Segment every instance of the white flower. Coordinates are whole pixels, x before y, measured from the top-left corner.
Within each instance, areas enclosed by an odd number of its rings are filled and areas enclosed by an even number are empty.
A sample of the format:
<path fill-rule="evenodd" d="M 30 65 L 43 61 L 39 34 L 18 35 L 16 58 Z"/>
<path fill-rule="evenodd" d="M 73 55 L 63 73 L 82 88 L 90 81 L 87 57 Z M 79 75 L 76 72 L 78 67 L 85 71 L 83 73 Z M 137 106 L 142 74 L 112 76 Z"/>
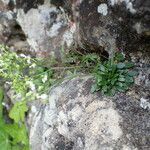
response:
<path fill-rule="evenodd" d="M 36 93 L 35 97 L 38 99 L 40 98 L 39 93 Z"/>
<path fill-rule="evenodd" d="M 27 56 L 23 54 L 19 54 L 21 55 L 19 56 L 27 59 L 27 63 L 30 64 L 31 64 L 31 60 L 30 56 Z"/>
<path fill-rule="evenodd" d="M 39 86 L 38 89 L 40 92 L 43 88 L 43 86 Z"/>
<path fill-rule="evenodd" d="M 35 85 L 33 84 L 31 85 L 30 86 L 31 90 L 34 91 L 36 90 Z"/>
<path fill-rule="evenodd" d="M 35 106 L 32 106 L 31 109 L 32 112 L 35 113 L 36 113 L 37 110 Z"/>
<path fill-rule="evenodd" d="M 12 82 L 10 82 L 6 81 L 5 83 L 9 85 L 12 85 Z"/>
<path fill-rule="evenodd" d="M 27 56 L 23 54 L 20 54 L 21 57 L 26 58 Z"/>
<path fill-rule="evenodd" d="M 42 79 L 42 82 L 45 83 L 46 82 L 48 78 L 47 74 L 46 73 Z"/>
<path fill-rule="evenodd" d="M 26 97 L 32 96 L 33 92 L 32 91 L 28 91 L 30 92 L 26 93 Z"/>
<path fill-rule="evenodd" d="M 39 96 L 39 98 L 44 100 L 48 98 L 48 95 L 44 94 L 43 94 Z"/>
<path fill-rule="evenodd" d="M 31 64 L 31 58 L 29 56 L 27 59 L 27 63 L 30 64 Z"/>
<path fill-rule="evenodd" d="M 36 90 L 35 85 L 32 81 L 27 81 L 26 84 L 29 85 L 31 90 L 34 91 Z"/>
<path fill-rule="evenodd" d="M 4 63 L 1 59 L 0 61 L 0 65 L 1 67 L 5 64 Z"/>
<path fill-rule="evenodd" d="M 16 53 L 15 57 L 18 58 L 18 55 Z"/>
<path fill-rule="evenodd" d="M 7 111 L 9 109 L 9 105 L 7 103 L 3 102 L 2 103 L 2 104 L 5 108 L 6 106 Z"/>
<path fill-rule="evenodd" d="M 28 68 L 35 68 L 36 66 L 36 64 L 34 63 Z"/>

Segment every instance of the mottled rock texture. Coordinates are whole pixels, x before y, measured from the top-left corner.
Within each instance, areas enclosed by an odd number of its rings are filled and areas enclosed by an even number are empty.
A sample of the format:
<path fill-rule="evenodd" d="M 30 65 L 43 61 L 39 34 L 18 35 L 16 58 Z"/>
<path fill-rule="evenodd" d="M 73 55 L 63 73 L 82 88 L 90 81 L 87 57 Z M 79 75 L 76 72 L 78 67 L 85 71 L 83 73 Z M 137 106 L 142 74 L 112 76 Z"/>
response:
<path fill-rule="evenodd" d="M 49 3 L 49 1 L 44 1 L 43 5 L 39 4 L 36 5 L 37 9 L 34 9 L 34 2 L 29 6 L 33 6 L 31 7 L 23 7 L 23 9 L 19 9 L 17 15 L 17 20 L 26 34 L 28 38 L 27 39 L 32 49 L 36 52 L 37 56 L 47 57 L 48 55 L 55 56 L 59 61 L 61 57 L 62 48 L 63 50 L 67 48 L 68 48 L 72 45 L 73 41 L 73 34 L 75 31 L 75 26 L 70 26 L 69 23 L 69 19 L 65 13 L 64 9 L 59 9 L 58 6 L 54 6 L 54 5 Z M 29 2 L 25 2 L 26 4 Z"/>
<path fill-rule="evenodd" d="M 64 81 L 63 83 L 52 88 L 49 94 L 49 100 L 48 104 L 44 105 L 38 105 L 37 109 L 32 116 L 31 122 L 30 137 L 30 142 L 32 150 L 42 149 L 45 150 L 110 150 L 114 149 L 121 150 L 148 150 L 150 146 L 149 135 L 149 126 L 150 122 L 149 118 L 150 112 L 141 108 L 138 100 L 134 96 L 127 94 L 119 94 L 113 98 L 105 97 L 100 94 L 91 94 L 90 92 L 92 81 L 90 77 L 80 77 L 69 80 Z"/>
<path fill-rule="evenodd" d="M 3 1 L 5 2 L 4 4 L 1 0 L 0 2 L 0 44 L 5 44 L 11 48 L 12 50 L 17 51 L 23 51 L 25 54 L 27 51 L 29 55 L 30 51 L 30 48 L 28 42 L 26 41 L 26 37 L 21 27 L 16 20 L 16 14 L 15 12 L 10 9 L 12 9 L 14 5 L 10 3 L 12 1 Z"/>
<path fill-rule="evenodd" d="M 146 46 L 149 48 L 150 26 L 150 0 L 133 0 L 135 1 L 127 0 L 89 0 L 91 1 L 83 0 L 18 0 L 14 1 L 12 0 L 4 1 L 2 0 L 0 4 L 1 14 L 2 18 L 2 12 L 6 9 L 14 13 L 14 20 L 16 20 L 23 32 L 30 47 L 29 51 L 35 52 L 36 56 L 46 57 L 50 55 L 54 55 L 59 61 L 61 57 L 61 50 L 64 49 L 65 50 L 75 48 L 84 53 L 91 52 L 96 52 L 96 53 L 111 57 L 116 50 L 120 50 L 126 52 L 136 51 L 142 49 Z"/>
<path fill-rule="evenodd" d="M 16 0 L 16 7 L 18 8 L 22 8 L 26 14 L 30 9 L 35 8 L 33 9 L 38 8 L 38 6 L 44 4 L 44 0 Z"/>
<path fill-rule="evenodd" d="M 150 23 L 150 1 L 135 0 L 134 2 L 127 0 L 118 1 L 120 0 L 110 0 L 108 1 L 104 0 L 98 1 L 100 0 L 91 0 L 89 1 L 83 0 L 75 5 L 76 19 L 75 21 L 78 23 L 78 42 L 81 47 L 86 51 L 92 51 L 90 50 L 96 51 L 100 53 L 100 51 L 104 50 L 108 52 L 111 57 L 112 53 L 117 50 L 117 49 L 127 51 L 127 50 L 131 51 L 136 50 L 143 44 L 147 43 L 147 39 L 149 39 Z"/>
<path fill-rule="evenodd" d="M 93 52 L 104 55 L 111 58 L 116 50 L 130 53 L 132 60 L 136 63 L 139 74 L 135 81 L 136 85 L 134 89 L 125 94 L 118 94 L 113 98 L 105 97 L 100 94 L 91 94 L 90 92 L 92 81 L 89 77 L 81 77 L 65 81 L 63 83 L 52 88 L 49 94 L 49 100 L 47 104 L 43 104 L 36 102 L 32 105 L 31 109 L 33 112 L 29 114 L 28 122 L 30 127 L 30 145 L 33 150 L 110 150 L 114 149 L 121 150 L 149 150 L 150 146 L 150 130 L 150 122 L 149 118 L 150 114 L 149 110 L 141 107 L 140 99 L 145 99 L 149 105 L 149 89 L 150 85 L 149 78 L 150 71 L 147 68 L 149 64 L 149 60 L 147 64 L 143 64 L 143 60 L 139 59 L 144 52 L 149 51 L 150 29 L 150 0 L 59 0 L 0 0 L 0 42 L 8 45 L 13 50 L 30 53 L 36 56 L 44 57 L 55 56 L 59 61 L 61 58 L 62 51 L 75 48 L 83 53 Z M 140 49 L 142 53 L 136 53 Z M 136 54 L 140 56 L 136 60 Z M 149 52 L 146 54 L 149 59 Z"/>

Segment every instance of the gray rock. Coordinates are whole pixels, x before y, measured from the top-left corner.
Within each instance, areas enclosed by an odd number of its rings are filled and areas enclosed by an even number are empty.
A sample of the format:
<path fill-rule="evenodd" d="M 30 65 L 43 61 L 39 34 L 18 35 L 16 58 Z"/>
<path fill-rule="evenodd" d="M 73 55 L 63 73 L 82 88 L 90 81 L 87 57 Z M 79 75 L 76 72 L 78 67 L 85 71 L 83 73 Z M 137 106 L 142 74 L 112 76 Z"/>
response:
<path fill-rule="evenodd" d="M 83 0 L 70 1 L 66 0 L 25 0 L 17 0 L 15 1 L 11 0 L 6 1 L 2 1 L 0 4 L 0 10 L 5 11 L 5 7 L 8 9 L 13 11 L 15 15 L 14 19 L 18 22 L 30 46 L 29 51 L 34 52 L 36 56 L 48 57 L 49 56 L 56 56 L 57 59 L 60 60 L 62 54 L 62 50 L 67 50 L 71 48 L 77 48 L 75 49 L 84 53 L 90 52 L 94 52 L 107 57 L 112 57 L 114 52 L 118 50 L 125 51 L 130 51 L 139 50 L 142 46 L 144 47 L 149 46 L 150 26 L 149 21 L 150 23 L 150 4 L 149 0 L 141 1 L 143 0 L 133 0 L 135 1 L 127 0 L 108 0 L 110 1 L 89 0 L 91 1 Z M 15 47 L 16 49 L 21 46 L 26 47 L 26 43 L 20 43 Z M 5 6 L 3 9 L 1 7 Z"/>
<path fill-rule="evenodd" d="M 11 11 L 0 11 L 0 42 L 3 43 L 7 41 L 8 39 L 9 34 L 10 36 L 12 26 L 16 25 L 15 24 L 15 21 L 13 15 L 15 14 Z"/>
<path fill-rule="evenodd" d="M 44 106 L 45 107 L 41 106 L 41 109 L 32 117 L 35 118 L 31 121 L 30 138 L 30 144 L 32 150 L 72 150 L 110 150 L 114 149 L 125 150 L 148 150 L 150 146 L 149 143 L 149 133 L 148 129 L 150 124 L 149 119 L 150 112 L 143 109 L 139 106 L 139 102 L 133 99 L 133 97 L 123 94 L 118 94 L 115 98 L 105 97 L 100 94 L 92 94 L 90 93 L 92 82 L 90 77 L 80 77 L 64 81 L 63 83 L 52 88 L 49 94 L 49 103 Z"/>
<path fill-rule="evenodd" d="M 44 0 L 14 0 L 16 1 L 16 5 L 17 9 L 18 9 L 22 8 L 26 14 L 30 9 L 34 8 L 35 9 L 39 7 L 37 6 L 44 4 Z"/>
<path fill-rule="evenodd" d="M 44 4 L 42 5 L 38 5 L 36 9 L 35 8 L 31 8 L 26 12 L 25 13 L 23 8 L 18 9 L 17 18 L 17 20 L 22 28 L 27 37 L 27 40 L 32 50 L 35 51 L 36 55 L 42 57 L 46 57 L 50 55 L 52 56 L 56 56 L 56 58 L 60 60 L 62 53 L 62 49 L 64 49 L 71 46 L 73 42 L 73 34 L 75 31 L 74 27 L 69 27 L 68 24 L 69 24 L 67 16 L 62 8 L 60 9 L 52 5 L 48 2 L 45 0 Z"/>
<path fill-rule="evenodd" d="M 22 51 L 24 53 L 28 52 L 29 54 L 30 52 L 29 44 L 27 43 L 25 35 L 21 28 L 16 21 L 16 12 L 9 9 L 9 1 L 5 1 L 5 3 L 0 4 L 0 42 L 1 44 L 5 44 L 10 47 L 11 50 L 16 51 Z M 4 8 L 2 9 L 1 10 L 1 5 Z"/>
<path fill-rule="evenodd" d="M 78 1 L 74 3 L 74 15 L 75 21 L 77 28 L 77 33 L 76 40 L 78 45 L 83 49 L 80 50 L 87 52 L 95 52 L 103 55 L 112 57 L 113 53 L 118 50 L 125 51 L 133 51 L 139 49 L 140 46 L 146 44 L 150 34 L 150 23 L 149 25 L 150 19 L 150 0 L 141 1 L 143 0 L 137 0 L 133 1 L 129 0 L 111 0 L 107 1 L 91 0 L 89 1 L 85 0 L 81 0 L 83 1 Z"/>
<path fill-rule="evenodd" d="M 144 109 L 150 109 L 150 102 L 147 101 L 149 100 L 142 98 L 140 100 L 140 106 Z"/>

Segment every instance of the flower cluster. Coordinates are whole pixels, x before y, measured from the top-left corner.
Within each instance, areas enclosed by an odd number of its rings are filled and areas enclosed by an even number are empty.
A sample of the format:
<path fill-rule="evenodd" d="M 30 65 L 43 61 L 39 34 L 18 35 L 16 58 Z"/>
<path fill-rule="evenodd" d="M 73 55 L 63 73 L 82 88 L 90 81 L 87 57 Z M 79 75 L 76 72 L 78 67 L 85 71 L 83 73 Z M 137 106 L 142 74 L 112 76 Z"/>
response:
<path fill-rule="evenodd" d="M 45 69 L 41 64 L 39 60 L 32 58 L 23 54 L 19 54 L 19 55 L 14 52 L 9 51 L 8 47 L 3 47 L 5 46 L 0 45 L 0 77 L 1 77 L 6 81 L 4 82 L 9 82 L 12 90 L 16 93 L 16 96 L 21 94 L 22 100 L 29 101 L 29 99 L 31 100 L 40 99 L 42 100 L 47 99 L 48 96 L 47 96 L 46 92 L 53 82 L 54 81 L 53 76 L 53 72 L 51 69 L 47 68 Z"/>

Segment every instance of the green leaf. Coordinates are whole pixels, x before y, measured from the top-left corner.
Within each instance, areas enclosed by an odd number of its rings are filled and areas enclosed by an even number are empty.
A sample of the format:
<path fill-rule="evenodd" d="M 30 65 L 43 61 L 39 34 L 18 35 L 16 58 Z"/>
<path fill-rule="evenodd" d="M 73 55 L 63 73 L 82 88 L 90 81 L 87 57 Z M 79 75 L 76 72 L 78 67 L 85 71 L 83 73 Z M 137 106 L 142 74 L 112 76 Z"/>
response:
<path fill-rule="evenodd" d="M 109 90 L 107 94 L 109 96 L 114 96 L 116 91 L 113 87 L 113 89 Z"/>
<path fill-rule="evenodd" d="M 20 126 L 16 123 L 12 124 L 6 125 L 5 124 L 4 129 L 13 139 L 13 144 L 16 145 L 18 143 L 25 144 L 23 145 L 28 145 L 28 138 L 26 128 L 24 124 L 23 124 Z"/>
<path fill-rule="evenodd" d="M 11 150 L 11 147 L 8 134 L 3 131 L 0 129 L 0 150 Z"/>
<path fill-rule="evenodd" d="M 101 64 L 99 69 L 103 72 L 105 72 L 105 67 L 102 65 Z"/>
<path fill-rule="evenodd" d="M 22 149 L 19 145 L 15 145 L 11 147 L 13 148 L 10 150 L 18 150 Z"/>
<path fill-rule="evenodd" d="M 138 72 L 136 71 L 130 71 L 129 70 L 128 75 L 132 77 L 138 75 Z"/>
<path fill-rule="evenodd" d="M 105 92 L 107 92 L 108 88 L 106 85 L 102 87 L 102 90 Z"/>
<path fill-rule="evenodd" d="M 116 71 L 117 68 L 116 65 L 112 65 L 111 70 L 112 68 L 112 75 L 114 75 Z"/>
<path fill-rule="evenodd" d="M 133 83 L 134 82 L 133 77 L 127 76 L 126 75 L 126 79 L 125 79 L 127 83 Z"/>
<path fill-rule="evenodd" d="M 130 68 L 134 67 L 134 63 L 127 62 L 126 64 L 125 62 L 125 66 L 126 68 Z"/>
<path fill-rule="evenodd" d="M 19 102 L 15 103 L 9 114 L 9 117 L 15 121 L 17 124 L 19 121 L 23 121 L 24 123 L 25 114 L 28 110 L 28 108 L 26 104 L 26 102 Z"/>
<path fill-rule="evenodd" d="M 2 120 L 3 116 L 3 108 L 2 103 L 4 95 L 4 92 L 1 86 L 0 88 L 0 122 Z"/>
<path fill-rule="evenodd" d="M 126 90 L 124 87 L 116 86 L 116 89 L 121 92 L 125 92 Z"/>
<path fill-rule="evenodd" d="M 102 76 L 100 76 L 97 78 L 97 82 L 100 83 L 102 80 Z"/>
<path fill-rule="evenodd" d="M 118 69 L 123 69 L 125 67 L 125 63 L 118 63 L 117 66 Z"/>
<path fill-rule="evenodd" d="M 129 86 L 129 85 L 124 83 L 123 86 L 123 87 L 125 91 L 128 90 Z"/>
<path fill-rule="evenodd" d="M 115 79 L 117 78 L 111 80 L 111 84 L 114 85 L 117 80 Z"/>
<path fill-rule="evenodd" d="M 92 93 L 96 92 L 97 88 L 97 85 L 95 84 L 93 85 L 92 85 L 91 89 L 91 93 Z"/>
<path fill-rule="evenodd" d="M 124 82 L 125 80 L 125 78 L 124 77 L 120 77 L 119 79 L 118 77 L 118 81 Z"/>
<path fill-rule="evenodd" d="M 119 61 L 123 61 L 125 58 L 123 54 L 121 53 L 116 53 L 115 60 Z"/>
<path fill-rule="evenodd" d="M 4 96 L 4 92 L 1 86 L 0 89 L 0 104 L 2 101 Z"/>
<path fill-rule="evenodd" d="M 123 83 L 121 82 L 117 82 L 117 84 L 119 87 L 123 87 Z"/>

